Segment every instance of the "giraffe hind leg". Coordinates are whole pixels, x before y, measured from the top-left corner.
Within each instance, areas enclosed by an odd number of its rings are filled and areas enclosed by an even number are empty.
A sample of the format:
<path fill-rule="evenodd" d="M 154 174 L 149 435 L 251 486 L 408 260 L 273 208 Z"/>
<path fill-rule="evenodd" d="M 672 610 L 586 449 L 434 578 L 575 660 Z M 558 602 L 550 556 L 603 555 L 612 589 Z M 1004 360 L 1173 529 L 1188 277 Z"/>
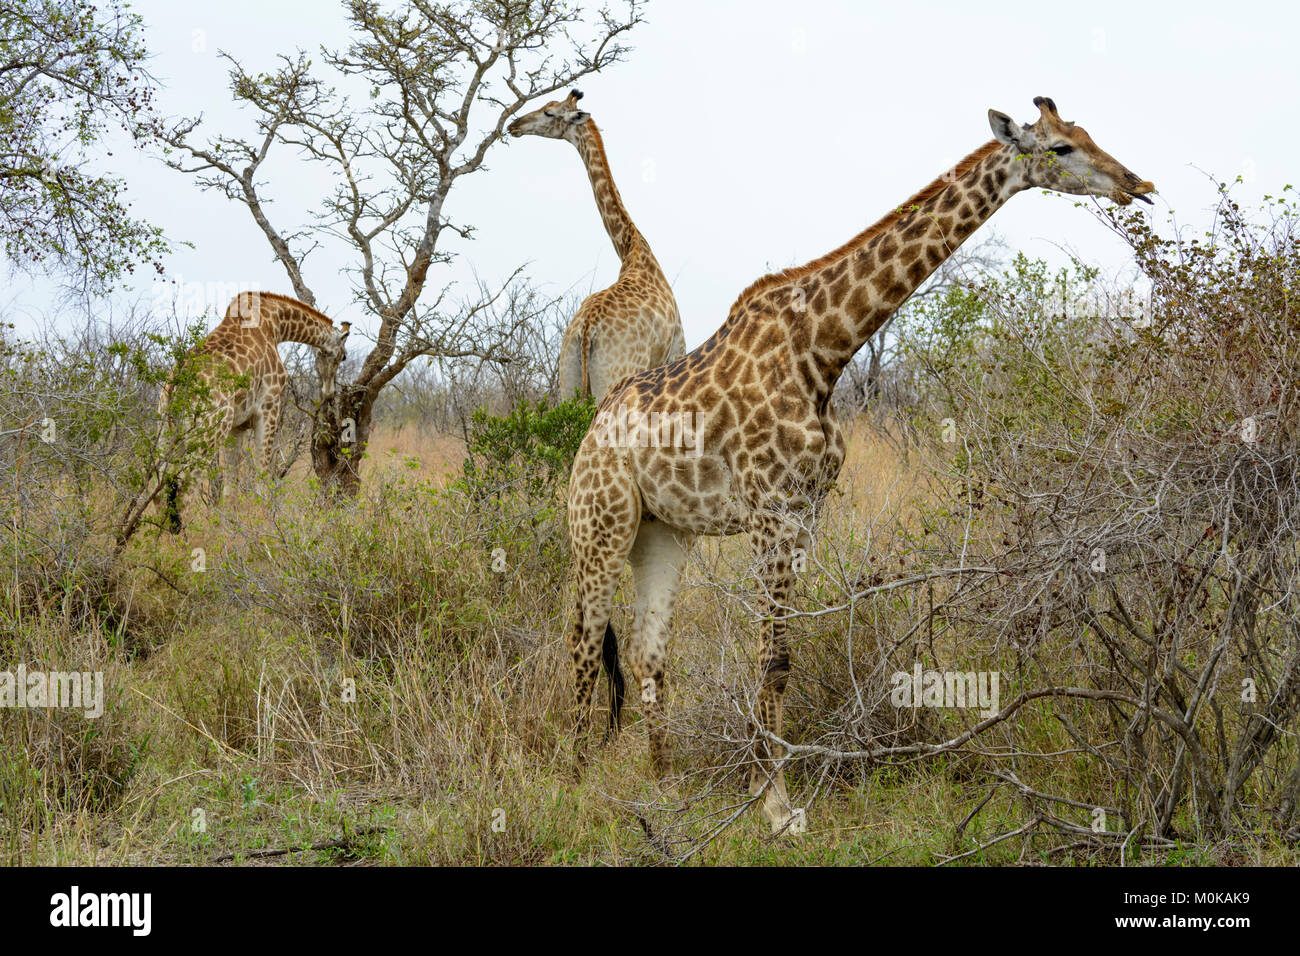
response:
<path fill-rule="evenodd" d="M 272 467 L 275 443 L 281 410 L 280 392 L 276 391 L 273 397 L 266 401 L 261 409 L 254 426 L 254 451 L 257 469 L 256 483 L 260 494 L 266 492 L 273 481 Z"/>
<path fill-rule="evenodd" d="M 640 695 L 641 707 L 646 722 L 651 760 L 655 773 L 662 778 L 669 773 L 671 761 L 665 714 L 665 672 L 671 619 L 680 583 L 680 577 L 694 537 L 669 527 L 660 521 L 642 521 L 630 558 L 635 580 L 636 596 L 632 635 L 628 643 L 627 658 Z"/>
<path fill-rule="evenodd" d="M 613 595 L 618 579 L 618 570 L 606 571 L 580 577 L 577 612 L 568 643 L 574 672 L 573 719 L 577 768 L 579 773 L 586 761 L 587 741 L 594 706 L 593 695 L 599 671 L 603 666 L 609 678 L 611 694 L 609 721 L 605 739 L 609 740 L 616 734 L 620 720 L 624 694 L 624 679 L 619 665 L 617 640 L 610 621 Z"/>
<path fill-rule="evenodd" d="M 558 368 L 558 401 L 563 402 L 574 398 L 575 393 L 581 392 L 583 387 L 582 364 L 583 360 L 582 351 L 583 346 L 581 328 L 581 317 L 577 316 L 565 330 L 561 344 Z"/>
<path fill-rule="evenodd" d="M 621 669 L 617 666 L 618 646 L 610 621 L 615 590 L 633 541 L 639 519 L 639 502 L 630 479 L 624 475 L 602 485 L 595 480 L 597 476 L 582 473 L 583 453 L 581 449 L 570 488 L 569 517 L 571 547 L 577 576 L 577 613 L 568 641 L 574 672 L 573 718 L 578 769 L 584 764 L 594 685 L 603 663 L 611 683 L 611 728 L 617 724 L 623 690 Z M 590 516 L 601 515 L 600 526 L 594 525 Z"/>

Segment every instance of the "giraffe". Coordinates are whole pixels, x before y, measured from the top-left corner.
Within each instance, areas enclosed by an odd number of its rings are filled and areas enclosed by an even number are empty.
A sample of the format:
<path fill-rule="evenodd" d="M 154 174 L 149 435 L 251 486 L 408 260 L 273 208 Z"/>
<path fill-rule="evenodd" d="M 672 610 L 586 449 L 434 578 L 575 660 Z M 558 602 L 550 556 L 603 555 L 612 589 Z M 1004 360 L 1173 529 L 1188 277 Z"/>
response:
<path fill-rule="evenodd" d="M 337 330 L 329 318 L 311 306 L 290 297 L 268 292 L 242 292 L 230 301 L 223 318 L 193 354 L 208 359 L 196 368 L 200 385 L 208 390 L 200 422 L 203 438 L 220 448 L 232 434 L 251 429 L 258 472 L 265 474 L 270 466 L 283 395 L 289 377 L 277 349 L 282 342 L 301 342 L 314 347 L 323 402 L 334 397 L 336 372 L 345 355 L 345 343 L 351 324 L 343 322 Z M 180 532 L 180 501 L 183 477 L 193 475 L 202 464 L 201 455 L 189 455 L 166 481 L 165 523 L 172 534 Z M 160 411 L 166 421 L 175 384 L 169 382 L 160 395 Z M 227 448 L 225 470 L 229 473 L 235 452 Z M 228 491 L 228 482 L 222 481 L 222 496 Z"/>
<path fill-rule="evenodd" d="M 623 381 L 605 397 L 574 461 L 568 499 L 570 537 L 577 579 L 576 619 L 567 638 L 575 676 L 573 703 L 578 764 L 581 768 L 594 686 L 602 661 L 611 679 L 611 730 L 616 730 L 622 680 L 617 640 L 609 623 L 612 598 L 625 562 L 632 566 L 637 597 L 625 654 L 641 698 L 653 767 L 661 777 L 668 772 L 669 758 L 664 716 L 664 679 L 669 627 L 684 562 L 696 536 L 749 533 L 756 560 L 761 617 L 753 750 L 748 763 L 749 789 L 775 833 L 787 828 L 793 816 L 783 775 L 782 706 L 790 665 L 785 636 L 797 548 L 810 546 L 809 530 L 845 459 L 845 440 L 831 409 L 832 390 L 848 361 L 939 265 L 1014 194 L 1031 187 L 1109 198 L 1122 206 L 1155 190 L 1096 145 L 1083 128 L 1062 120 L 1052 99 L 1037 97 L 1039 117 L 1033 125 L 1018 126 L 1004 113 L 988 111 L 994 138 L 849 242 L 806 265 L 761 278 L 740 293 L 720 330 L 686 357 Z"/>
<path fill-rule="evenodd" d="M 514 137 L 533 135 L 566 140 L 576 147 L 587 169 L 597 206 L 608 234 L 621 261 L 620 275 L 614 284 L 584 299 L 563 335 L 559 368 L 559 395 L 565 400 L 578 391 L 600 400 L 612 385 L 627 375 L 674 361 L 685 354 L 684 335 L 675 298 L 669 283 L 643 235 L 632 222 L 614 182 L 599 130 L 588 114 L 576 108 L 583 92 L 573 89 L 565 100 L 552 102 L 511 122 L 508 131 Z"/>

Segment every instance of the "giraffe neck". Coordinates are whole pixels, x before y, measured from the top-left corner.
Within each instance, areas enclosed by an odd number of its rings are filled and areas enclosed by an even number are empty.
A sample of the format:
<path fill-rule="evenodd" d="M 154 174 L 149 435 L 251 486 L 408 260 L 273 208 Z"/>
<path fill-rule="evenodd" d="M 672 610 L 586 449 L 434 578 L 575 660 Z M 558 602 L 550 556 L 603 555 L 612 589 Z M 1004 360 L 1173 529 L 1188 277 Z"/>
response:
<path fill-rule="evenodd" d="M 272 308 L 263 311 L 272 315 L 274 324 L 273 335 L 277 343 L 292 342 L 304 343 L 319 349 L 333 347 L 340 333 L 328 319 L 292 300 L 276 299 Z"/>
<path fill-rule="evenodd" d="M 1028 186 L 1014 149 L 992 141 L 963 159 L 956 167 L 841 248 L 812 263 L 759 281 L 751 290 L 769 297 L 767 305 L 788 320 L 799 372 L 812 393 L 828 397 L 844 367 L 919 286 L 983 223 L 1016 193 Z M 736 305 L 745 305 L 746 293 Z"/>
<path fill-rule="evenodd" d="M 586 166 L 596 202 L 606 230 L 621 260 L 625 261 L 634 249 L 642 243 L 640 234 L 633 223 L 622 201 L 611 172 L 601 136 L 594 122 L 590 119 L 579 127 L 573 142 Z"/>

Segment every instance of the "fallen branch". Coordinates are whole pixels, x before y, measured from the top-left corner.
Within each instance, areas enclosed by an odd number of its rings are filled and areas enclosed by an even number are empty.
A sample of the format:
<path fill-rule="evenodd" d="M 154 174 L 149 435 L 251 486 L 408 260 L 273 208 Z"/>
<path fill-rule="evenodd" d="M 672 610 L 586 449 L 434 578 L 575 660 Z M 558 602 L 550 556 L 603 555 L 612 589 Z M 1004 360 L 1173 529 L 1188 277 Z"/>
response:
<path fill-rule="evenodd" d="M 225 853 L 212 858 L 213 863 L 230 861 L 242 856 L 249 859 L 262 859 L 288 855 L 292 853 L 333 849 L 351 849 L 355 844 L 356 838 L 390 831 L 391 827 L 377 826 L 363 829 L 336 839 L 298 847 L 272 848 Z"/>

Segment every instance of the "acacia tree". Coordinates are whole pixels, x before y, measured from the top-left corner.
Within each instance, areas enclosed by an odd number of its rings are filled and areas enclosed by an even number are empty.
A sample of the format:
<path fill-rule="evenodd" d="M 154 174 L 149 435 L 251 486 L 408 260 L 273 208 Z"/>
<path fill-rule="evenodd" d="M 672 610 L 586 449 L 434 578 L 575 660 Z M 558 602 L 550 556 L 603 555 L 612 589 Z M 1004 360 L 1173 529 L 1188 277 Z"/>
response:
<path fill-rule="evenodd" d="M 121 181 L 94 168 L 90 153 L 110 128 L 121 127 L 138 145 L 153 141 L 162 130 L 152 109 L 153 81 L 144 68 L 148 56 L 141 40 L 141 19 L 117 2 L 98 7 L 81 0 L 0 0 L 0 235 L 8 261 L 22 269 L 38 269 L 53 264 L 66 271 L 85 292 L 102 291 L 143 262 L 156 262 L 167 247 L 160 230 L 130 216 Z"/>
<path fill-rule="evenodd" d="M 377 396 L 415 358 L 508 360 L 512 335 L 531 315 L 505 307 L 518 271 L 501 287 L 459 304 L 449 302 L 449 285 L 426 295 L 430 269 L 453 258 L 439 243 L 447 233 L 470 239 L 474 227 L 448 217 L 445 202 L 458 181 L 480 170 L 511 118 L 529 101 L 560 90 L 622 59 L 628 51 L 619 38 L 641 21 L 643 0 L 629 0 L 619 14 L 603 7 L 592 16 L 561 0 L 481 0 L 449 4 L 413 0 L 399 12 L 385 12 L 371 0 L 349 0 L 345 7 L 355 38 L 346 51 L 322 51 L 321 57 L 337 81 L 370 94 L 362 107 L 321 78 L 304 50 L 282 58 L 277 71 L 253 75 L 230 55 L 230 87 L 237 101 L 256 112 L 256 136 L 246 139 L 220 135 L 200 144 L 195 135 L 200 119 L 185 120 L 168 132 L 170 166 L 196 176 L 198 183 L 246 206 L 300 299 L 314 305 L 316 298 L 304 270 L 304 259 L 329 235 L 348 247 L 356 301 L 379 322 L 373 345 L 351 381 L 339 383 L 336 403 L 318 411 L 312 437 L 312 467 L 327 487 L 355 495 Z M 329 168 L 336 184 L 314 212 L 314 225 L 289 232 L 270 219 L 261 168 L 275 149 L 294 149 L 303 162 Z"/>

